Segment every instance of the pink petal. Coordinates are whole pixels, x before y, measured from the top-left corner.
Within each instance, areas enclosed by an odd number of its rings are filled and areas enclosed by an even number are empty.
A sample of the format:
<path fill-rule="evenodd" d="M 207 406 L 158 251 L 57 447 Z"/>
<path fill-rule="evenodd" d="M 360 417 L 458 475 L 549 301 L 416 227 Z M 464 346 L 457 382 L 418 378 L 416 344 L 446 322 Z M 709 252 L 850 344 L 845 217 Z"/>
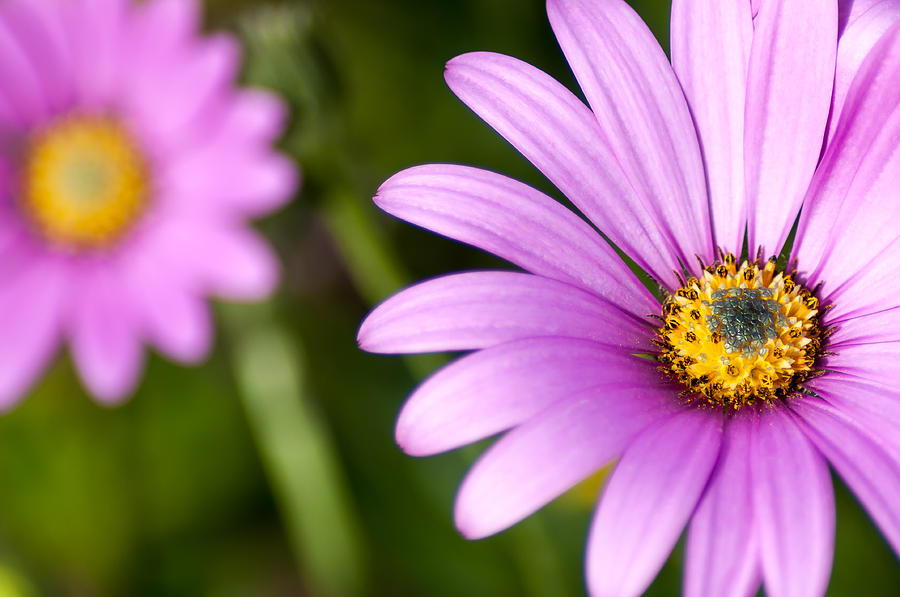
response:
<path fill-rule="evenodd" d="M 407 453 L 418 456 L 430 455 L 455 448 L 484 438 L 524 422 L 557 401 L 596 386 L 628 382 L 646 387 L 666 385 L 654 364 L 588 340 L 564 338 L 528 338 L 484 349 L 459 359 L 431 376 L 409 397 L 398 418 L 396 429 L 396 441 Z"/>
<path fill-rule="evenodd" d="M 445 80 L 456 95 L 526 157 L 617 245 L 660 280 L 673 285 L 677 282 L 673 272 L 679 268 L 676 254 L 669 248 L 677 245 L 671 237 L 657 205 L 644 205 L 621 170 L 593 113 L 569 91 L 546 74 L 525 63 L 510 57 L 489 53 L 471 53 L 454 58 L 447 65 Z"/>
<path fill-rule="evenodd" d="M 237 91 L 228 98 L 220 126 L 223 138 L 239 140 L 244 143 L 267 145 L 277 139 L 286 129 L 288 118 L 287 107 L 280 97 L 273 93 L 262 89 L 245 88 Z"/>
<path fill-rule="evenodd" d="M 18 227 L 9 222 L 5 222 L 0 216 L 0 260 L 9 251 L 15 251 L 17 245 L 20 241 L 22 235 Z M 3 274 L 0 268 L 0 278 Z M 0 187 L 0 192 L 2 192 L 2 187 Z"/>
<path fill-rule="evenodd" d="M 468 539 L 481 538 L 502 530 L 526 517 L 618 456 L 633 436 L 668 410 L 672 404 L 670 391 L 650 385 L 644 387 L 639 381 L 604 385 L 587 390 L 552 405 L 529 421 L 510 432 L 489 449 L 470 470 L 458 493 L 455 509 L 456 526 Z"/>
<path fill-rule="evenodd" d="M 181 362 L 194 363 L 204 359 L 209 351 L 213 334 L 211 314 L 206 302 L 187 287 L 184 281 L 171 273 L 165 265 L 141 255 L 128 261 L 126 270 L 123 274 L 123 285 L 127 283 L 128 299 L 133 301 L 135 321 L 146 338 L 168 356 Z"/>
<path fill-rule="evenodd" d="M 754 514 L 758 527 L 765 592 L 773 597 L 814 597 L 823 595 L 830 575 L 833 553 L 835 514 L 831 481 L 825 461 L 798 428 L 787 411 L 779 409 L 763 413 L 754 431 L 750 457 L 753 482 Z"/>
<path fill-rule="evenodd" d="M 360 346 L 367 351 L 385 353 L 430 352 L 477 349 L 512 340 L 540 336 L 557 336 L 588 339 L 615 346 L 633 352 L 649 352 L 651 335 L 648 329 L 600 298 L 568 284 L 529 274 L 510 272 L 491 271 L 449 275 L 417 284 L 395 295 L 377 307 L 363 322 L 358 335 Z"/>
<path fill-rule="evenodd" d="M 751 454 L 750 441 L 753 419 L 747 416 L 734 416 L 725 427 L 722 452 L 708 486 L 692 518 L 688 534 L 685 561 L 684 593 L 686 597 L 704 597 L 713 595 L 721 597 L 755 596 L 760 583 L 760 567 L 757 537 L 755 533 L 749 460 Z"/>
<path fill-rule="evenodd" d="M 894 221 L 900 214 L 900 205 L 894 200 L 900 180 L 900 150 L 897 140 L 900 135 L 900 87 L 894 83 L 900 76 L 900 26 L 893 26 L 877 44 L 863 64 L 848 94 L 837 130 L 812 183 L 799 225 L 795 252 L 801 267 L 811 279 L 824 280 L 823 292 L 827 294 L 860 271 L 860 266 L 877 256 L 896 236 Z"/>
<path fill-rule="evenodd" d="M 399 218 L 497 255 L 531 272 L 576 285 L 599 294 L 640 318 L 659 310 L 657 301 L 637 280 L 601 236 L 575 214 L 542 193 L 512 179 L 480 169 L 449 165 L 429 165 L 407 169 L 393 176 L 380 187 L 375 201 L 380 208 Z"/>
<path fill-rule="evenodd" d="M 125 95 L 119 99 L 130 123 L 158 159 L 170 152 L 197 144 L 198 139 L 215 132 L 211 127 L 214 123 L 203 119 L 204 114 L 232 87 L 240 64 L 240 48 L 233 38 L 223 33 L 193 43 L 177 52 L 161 53 L 152 57 L 154 61 L 141 72 L 132 73 L 133 78 L 123 89 Z M 205 122 L 208 126 L 197 126 L 198 122 Z M 168 59 L 168 63 L 159 63 L 163 59 Z M 152 46 L 147 52 L 155 51 Z"/>
<path fill-rule="evenodd" d="M 647 588 L 667 558 L 701 497 L 717 459 L 722 437 L 722 419 L 720 414 L 690 409 L 663 419 L 644 430 L 632 441 L 616 466 L 603 492 L 590 532 L 587 556 L 587 578 L 590 594 L 595 597 L 611 596 L 620 597 L 638 596 Z"/>
<path fill-rule="evenodd" d="M 900 343 L 891 342 L 872 344 L 856 344 L 844 345 L 835 350 L 835 354 L 828 354 L 820 366 L 830 371 L 836 371 L 882 385 L 892 386 L 896 384 L 892 377 L 885 374 L 885 372 L 893 371 L 900 360 Z"/>
<path fill-rule="evenodd" d="M 100 111 L 108 109 L 117 85 L 120 81 L 121 70 L 128 68 L 120 62 L 122 44 L 125 37 L 125 24 L 128 7 L 126 0 L 73 0 L 63 3 L 72 52 L 74 87 L 81 108 Z"/>
<path fill-rule="evenodd" d="M 770 0 L 762 4 L 757 18 L 750 59 L 748 76 L 744 147 L 747 196 L 750 212 L 749 244 L 751 251 L 759 245 L 767 256 L 780 251 L 794 222 L 819 158 L 830 107 L 835 65 L 837 22 L 837 3 L 818 0 Z"/>
<path fill-rule="evenodd" d="M 230 212 L 243 217 L 253 217 L 268 213 L 284 205 L 293 197 L 299 186 L 299 174 L 296 166 L 288 157 L 273 152 L 270 148 L 254 149 L 240 142 L 230 139 L 223 142 L 212 141 L 200 148 L 185 152 L 166 162 L 159 175 L 161 190 L 167 208 L 183 213 L 207 215 L 211 212 L 217 214 Z"/>
<path fill-rule="evenodd" d="M 195 293 L 199 295 L 212 294 L 219 297 L 240 301 L 257 301 L 269 296 L 277 286 L 279 275 L 279 264 L 271 249 L 255 232 L 238 226 L 209 221 L 205 222 L 182 217 L 173 219 L 155 227 L 139 249 L 153 255 L 159 262 L 161 267 L 168 267 L 184 276 Z"/>
<path fill-rule="evenodd" d="M 126 24 L 128 29 L 122 40 L 123 61 L 131 66 L 122 73 L 124 78 L 120 90 L 124 94 L 116 98 L 124 114 L 128 112 L 128 106 L 133 103 L 140 107 L 148 92 L 152 92 L 157 83 L 171 74 L 173 64 L 181 64 L 185 59 L 185 54 L 193 49 L 200 22 L 200 6 L 197 0 L 151 0 L 132 7 L 130 17 Z M 146 130 L 153 130 L 153 121 L 141 122 L 139 117 L 132 125 L 137 132 L 143 130 L 147 139 L 153 139 L 153 134 Z M 157 137 L 156 142 L 162 141 Z"/>
<path fill-rule="evenodd" d="M 0 122 L 5 122 L 8 126 L 14 123 L 26 126 L 34 126 L 49 118 L 49 104 L 36 69 L 15 28 L 17 24 L 13 11 L 13 7 L 2 4 L 0 8 L 0 76 Z"/>
<path fill-rule="evenodd" d="M 46 108 L 52 112 L 57 112 L 68 108 L 73 98 L 72 78 L 74 69 L 71 63 L 71 47 L 65 30 L 61 12 L 56 3 L 39 0 L 6 0 L 0 9 L 0 22 L 4 23 L 7 30 L 14 37 L 34 74 L 40 80 L 41 94 L 46 101 Z M 4 87 L 4 92 L 15 92 L 19 87 Z M 30 84 L 27 79 L 23 84 L 30 89 Z M 11 58 L 4 52 L 4 61 Z"/>
<path fill-rule="evenodd" d="M 244 90 L 222 96 L 205 109 L 201 117 L 202 125 L 195 119 L 195 127 L 204 130 L 189 142 L 182 142 L 179 150 L 170 152 L 158 167 L 158 192 L 166 198 L 169 207 L 181 212 L 198 213 L 202 218 L 213 212 L 229 211 L 245 217 L 265 214 L 281 206 L 294 196 L 299 185 L 299 176 L 296 164 L 283 155 L 272 152 L 271 143 L 283 130 L 287 109 L 275 95 L 259 90 Z"/>
<path fill-rule="evenodd" d="M 62 328 L 62 313 L 66 290 L 64 273 L 57 262 L 30 257 L 21 275 L 4 279 L 0 293 L 0 313 L 4 313 L 3 322 L 0 326 L 0 409 L 7 409 L 23 396 L 49 362 L 60 343 Z"/>
<path fill-rule="evenodd" d="M 235 301 L 258 301 L 269 297 L 277 288 L 280 275 L 280 266 L 278 259 L 269 246 L 255 231 L 238 228 L 204 232 L 203 240 L 204 246 L 199 251 L 194 262 L 197 270 L 201 272 L 203 280 L 213 295 Z"/>
<path fill-rule="evenodd" d="M 212 341 L 212 317 L 207 303 L 202 299 L 182 289 L 168 288 L 157 288 L 152 295 L 145 295 L 141 317 L 142 323 L 146 328 L 146 338 L 163 353 L 175 360 L 186 363 L 197 363 L 203 361 L 209 353 Z"/>
<path fill-rule="evenodd" d="M 884 249 L 870 257 L 866 255 L 869 251 L 864 245 L 854 250 L 854 255 L 857 259 L 854 271 L 848 267 L 844 272 L 827 270 L 822 289 L 823 304 L 831 304 L 832 308 L 822 319 L 829 324 L 842 323 L 848 320 L 863 318 L 868 315 L 886 312 L 900 305 L 900 277 L 895 275 L 897 258 L 900 258 L 900 237 L 890 242 Z M 878 328 L 872 328 L 873 334 L 878 332 Z M 807 252 L 802 246 L 801 250 L 806 256 Z M 845 265 L 850 266 L 849 260 L 845 260 Z"/>
<path fill-rule="evenodd" d="M 153 46 L 160 48 L 169 48 L 178 47 L 197 34 L 200 24 L 200 6 L 197 0 L 150 0 L 135 7 L 133 13 L 131 39 L 145 45 L 141 49 L 148 50 Z M 132 56 L 133 59 L 140 56 Z"/>
<path fill-rule="evenodd" d="M 747 215 L 744 172 L 744 115 L 748 69 L 753 27 L 750 3 L 738 1 L 703 0 L 674 0 L 672 4 L 671 31 L 672 65 L 683 88 L 695 122 L 703 153 L 709 190 L 712 221 L 716 243 L 725 250 L 739 253 L 743 241 Z"/>
<path fill-rule="evenodd" d="M 130 298 L 115 274 L 103 266 L 84 270 L 79 278 L 79 291 L 77 297 L 71 297 L 74 302 L 70 326 L 70 339 L 74 361 L 83 380 L 90 392 L 101 402 L 112 404 L 120 401 L 132 393 L 139 378 L 143 364 L 143 353 L 138 325 L 130 303 Z"/>
<path fill-rule="evenodd" d="M 889 0 L 839 0 L 839 37 L 832 109 L 829 121 L 829 142 L 833 135 L 852 81 L 867 55 L 885 32 L 900 19 L 900 4 Z"/>
<path fill-rule="evenodd" d="M 825 456 L 853 491 L 890 543 L 896 553 L 900 556 L 900 513 L 896 501 L 900 491 L 900 462 L 890 456 L 889 452 L 872 437 L 868 430 L 855 423 L 837 409 L 821 401 L 809 399 L 797 401 L 790 407 L 797 414 L 805 433 Z"/>
<path fill-rule="evenodd" d="M 657 225 L 670 232 L 676 250 L 684 263 L 689 263 L 697 252 L 708 260 L 714 257 L 704 170 L 696 133 L 680 84 L 656 39 L 637 14 L 622 0 L 548 0 L 548 15 L 555 34 L 582 88 L 618 163 L 623 169 L 637 195 L 651 213 L 658 216 Z"/>
<path fill-rule="evenodd" d="M 883 311 L 866 315 L 855 315 L 848 319 L 833 323 L 829 321 L 835 331 L 828 337 L 828 351 L 833 352 L 839 352 L 844 347 L 862 344 L 878 344 L 888 342 L 900 342 L 900 308 L 895 306 Z"/>
<path fill-rule="evenodd" d="M 12 100 L 8 97 L 0 94 L 0 126 L 1 126 L 8 130 L 14 130 L 23 126 L 22 120 L 19 116 Z"/>
<path fill-rule="evenodd" d="M 900 454 L 900 415 L 900 390 L 890 378 L 874 381 L 834 371 L 808 382 L 806 386 L 838 410 L 864 425 L 875 435 L 891 444 L 893 452 Z"/>
<path fill-rule="evenodd" d="M 35 245 L 35 239 L 14 219 L 10 218 L 0 225 L 0 287 L 8 283 L 17 276 L 23 274 L 33 267 L 35 259 L 46 254 L 45 247 Z M 0 214 L 0 220 L 4 220 L 3 216 L 8 214 Z"/>

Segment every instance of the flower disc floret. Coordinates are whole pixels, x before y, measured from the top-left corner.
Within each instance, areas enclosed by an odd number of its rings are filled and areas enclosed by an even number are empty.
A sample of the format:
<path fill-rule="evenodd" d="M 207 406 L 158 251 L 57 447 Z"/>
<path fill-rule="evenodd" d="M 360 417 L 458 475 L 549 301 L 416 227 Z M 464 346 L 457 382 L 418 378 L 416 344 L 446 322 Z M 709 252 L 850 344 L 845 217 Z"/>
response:
<path fill-rule="evenodd" d="M 146 205 L 148 176 L 144 158 L 129 134 L 119 123 L 110 118 L 72 116 L 63 118 L 34 136 L 27 151 L 24 179 L 23 208 L 36 229 L 52 243 L 72 249 L 85 249 L 106 247 L 127 232 L 143 212 Z"/>
<path fill-rule="evenodd" d="M 691 278 L 663 303 L 664 325 L 659 331 L 662 369 L 676 377 L 686 388 L 684 395 L 704 404 L 734 408 L 790 396 L 798 391 L 800 383 L 815 373 L 814 364 L 820 350 L 822 334 L 818 321 L 818 300 L 809 290 L 796 283 L 788 273 L 776 272 L 774 260 L 763 265 L 745 261 L 737 268 L 734 256 L 729 254 L 721 262 L 705 268 L 700 279 Z"/>
<path fill-rule="evenodd" d="M 176 362 L 199 364 L 210 351 L 215 330 L 206 297 L 252 301 L 267 297 L 278 283 L 279 265 L 267 243 L 247 224 L 290 201 L 299 182 L 295 164 L 272 147 L 286 126 L 284 103 L 269 91 L 238 87 L 242 48 L 233 36 L 222 33 L 207 35 L 201 29 L 203 3 L 197 0 L 0 0 L 3 58 L 0 79 L 0 236 L 4 325 L 0 327 L 0 408 L 7 409 L 26 394 L 64 343 L 86 388 L 97 400 L 112 403 L 129 397 L 143 373 L 145 343 Z"/>

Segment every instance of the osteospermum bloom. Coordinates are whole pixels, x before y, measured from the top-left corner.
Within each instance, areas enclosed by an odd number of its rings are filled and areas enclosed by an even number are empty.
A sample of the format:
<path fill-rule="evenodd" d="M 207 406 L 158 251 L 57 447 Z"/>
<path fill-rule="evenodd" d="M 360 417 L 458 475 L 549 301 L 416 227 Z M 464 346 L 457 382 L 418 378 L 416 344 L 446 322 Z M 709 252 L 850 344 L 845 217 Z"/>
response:
<path fill-rule="evenodd" d="M 154 0 L 139 4 L 124 0 L 3 0 L 0 4 L 0 308 L 0 403 L 7 405 L 26 391 L 65 338 L 84 383 L 97 398 L 106 402 L 126 396 L 139 378 L 146 341 L 177 361 L 194 362 L 204 357 L 210 347 L 212 328 L 206 295 L 251 300 L 266 296 L 277 282 L 278 265 L 267 245 L 246 226 L 246 219 L 272 210 L 290 198 L 298 180 L 293 165 L 269 147 L 283 129 L 284 111 L 279 100 L 265 91 L 237 89 L 234 84 L 240 60 L 238 43 L 228 35 L 198 35 L 199 5 L 193 0 Z"/>
<path fill-rule="evenodd" d="M 546 74 L 516 59 L 492 53 L 465 54 L 450 61 L 444 77 L 455 94 L 534 164 L 581 212 L 583 219 L 538 191 L 498 174 L 462 166 L 430 165 L 403 171 L 381 185 L 375 203 L 399 218 L 498 255 L 526 270 L 461 273 L 421 283 L 387 300 L 369 315 L 358 334 L 361 347 L 378 353 L 475 350 L 435 374 L 414 392 L 399 415 L 396 440 L 408 453 L 427 456 L 506 431 L 472 468 L 458 493 L 456 525 L 467 538 L 484 537 L 514 524 L 611 461 L 617 461 L 599 499 L 587 546 L 587 587 L 596 597 L 638 595 L 649 585 L 687 525 L 684 591 L 689 596 L 753 595 L 762 581 L 769 596 L 821 595 L 831 572 L 835 515 L 828 463 L 844 478 L 895 550 L 900 553 L 900 398 L 894 377 L 900 344 L 898 185 L 900 181 L 900 35 L 895 2 L 677 0 L 672 4 L 672 65 L 638 16 L 620 0 L 549 0 L 549 21 L 591 108 Z M 643 286 L 588 222 L 592 223 L 659 283 L 662 301 Z M 784 246 L 800 213 L 789 267 L 769 259 Z"/>

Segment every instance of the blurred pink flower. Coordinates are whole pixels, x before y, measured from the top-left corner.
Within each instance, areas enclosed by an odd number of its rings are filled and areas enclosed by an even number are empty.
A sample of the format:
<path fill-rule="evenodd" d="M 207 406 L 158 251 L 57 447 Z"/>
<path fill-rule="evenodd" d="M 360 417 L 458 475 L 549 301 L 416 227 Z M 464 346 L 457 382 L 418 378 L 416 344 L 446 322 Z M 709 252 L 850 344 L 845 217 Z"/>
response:
<path fill-rule="evenodd" d="M 471 469 L 456 498 L 456 525 L 469 539 L 491 535 L 522 519 L 614 459 L 619 459 L 600 498 L 587 547 L 587 580 L 591 595 L 624 597 L 645 591 L 688 524 L 684 588 L 686 596 L 754 595 L 762 581 L 772 597 L 824 594 L 831 569 L 835 515 L 828 461 L 856 494 L 896 552 L 900 552 L 900 401 L 896 370 L 900 355 L 900 238 L 896 224 L 900 209 L 900 35 L 898 2 L 797 0 L 674 0 L 672 31 L 672 65 L 636 13 L 620 0 L 549 0 L 549 21 L 591 108 L 548 75 L 514 58 L 491 53 L 471 53 L 451 60 L 444 75 L 454 93 L 533 163 L 585 216 L 585 220 L 538 191 L 496 173 L 461 166 L 431 165 L 404 170 L 383 184 L 374 200 L 382 209 L 404 220 L 493 253 L 528 271 L 460 273 L 421 283 L 389 299 L 369 314 L 358 335 L 363 349 L 384 353 L 474 350 L 426 380 L 407 401 L 397 422 L 397 442 L 411 455 L 431 455 L 506 431 Z M 735 264 L 746 232 L 751 254 L 775 255 L 785 242 L 801 207 L 793 278 L 773 272 L 774 263 Z M 661 307 L 586 220 L 597 227 L 657 280 L 667 293 L 662 322 L 647 319 Z"/>
<path fill-rule="evenodd" d="M 199 5 L 195 0 L 154 0 L 137 4 L 126 0 L 4 0 L 0 5 L 0 309 L 0 405 L 9 406 L 28 389 L 66 338 L 82 379 L 96 399 L 110 403 L 130 394 L 141 374 L 145 340 L 176 361 L 197 362 L 209 352 L 213 331 L 207 295 L 250 301 L 265 297 L 276 286 L 279 266 L 269 248 L 246 224 L 247 218 L 264 214 L 286 203 L 297 188 L 298 174 L 290 161 L 272 151 L 271 144 L 284 128 L 285 111 L 280 101 L 268 92 L 235 88 L 241 53 L 237 42 L 228 35 L 199 36 Z"/>

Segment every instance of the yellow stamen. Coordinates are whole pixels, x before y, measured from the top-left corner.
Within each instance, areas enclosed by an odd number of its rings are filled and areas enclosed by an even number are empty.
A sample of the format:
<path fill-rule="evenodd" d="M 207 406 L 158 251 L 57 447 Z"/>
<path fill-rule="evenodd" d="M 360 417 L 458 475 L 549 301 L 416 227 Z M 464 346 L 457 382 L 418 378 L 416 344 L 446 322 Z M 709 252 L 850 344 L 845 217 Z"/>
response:
<path fill-rule="evenodd" d="M 706 268 L 700 279 L 691 279 L 663 304 L 665 323 L 659 331 L 662 369 L 672 374 L 687 387 L 683 395 L 711 405 L 737 408 L 790 395 L 799 390 L 799 383 L 814 374 L 812 367 L 820 348 L 821 334 L 817 318 L 818 301 L 810 292 L 783 273 L 775 273 L 774 263 L 770 261 L 763 267 L 746 261 L 737 269 L 733 255 L 727 255 L 723 262 Z"/>
<path fill-rule="evenodd" d="M 55 244 L 74 249 L 95 249 L 108 246 L 121 238 L 143 212 L 147 201 L 147 168 L 143 157 L 129 134 L 116 122 L 108 118 L 80 116 L 66 118 L 50 126 L 31 140 L 26 158 L 23 181 L 23 207 L 28 217 L 41 234 Z"/>

